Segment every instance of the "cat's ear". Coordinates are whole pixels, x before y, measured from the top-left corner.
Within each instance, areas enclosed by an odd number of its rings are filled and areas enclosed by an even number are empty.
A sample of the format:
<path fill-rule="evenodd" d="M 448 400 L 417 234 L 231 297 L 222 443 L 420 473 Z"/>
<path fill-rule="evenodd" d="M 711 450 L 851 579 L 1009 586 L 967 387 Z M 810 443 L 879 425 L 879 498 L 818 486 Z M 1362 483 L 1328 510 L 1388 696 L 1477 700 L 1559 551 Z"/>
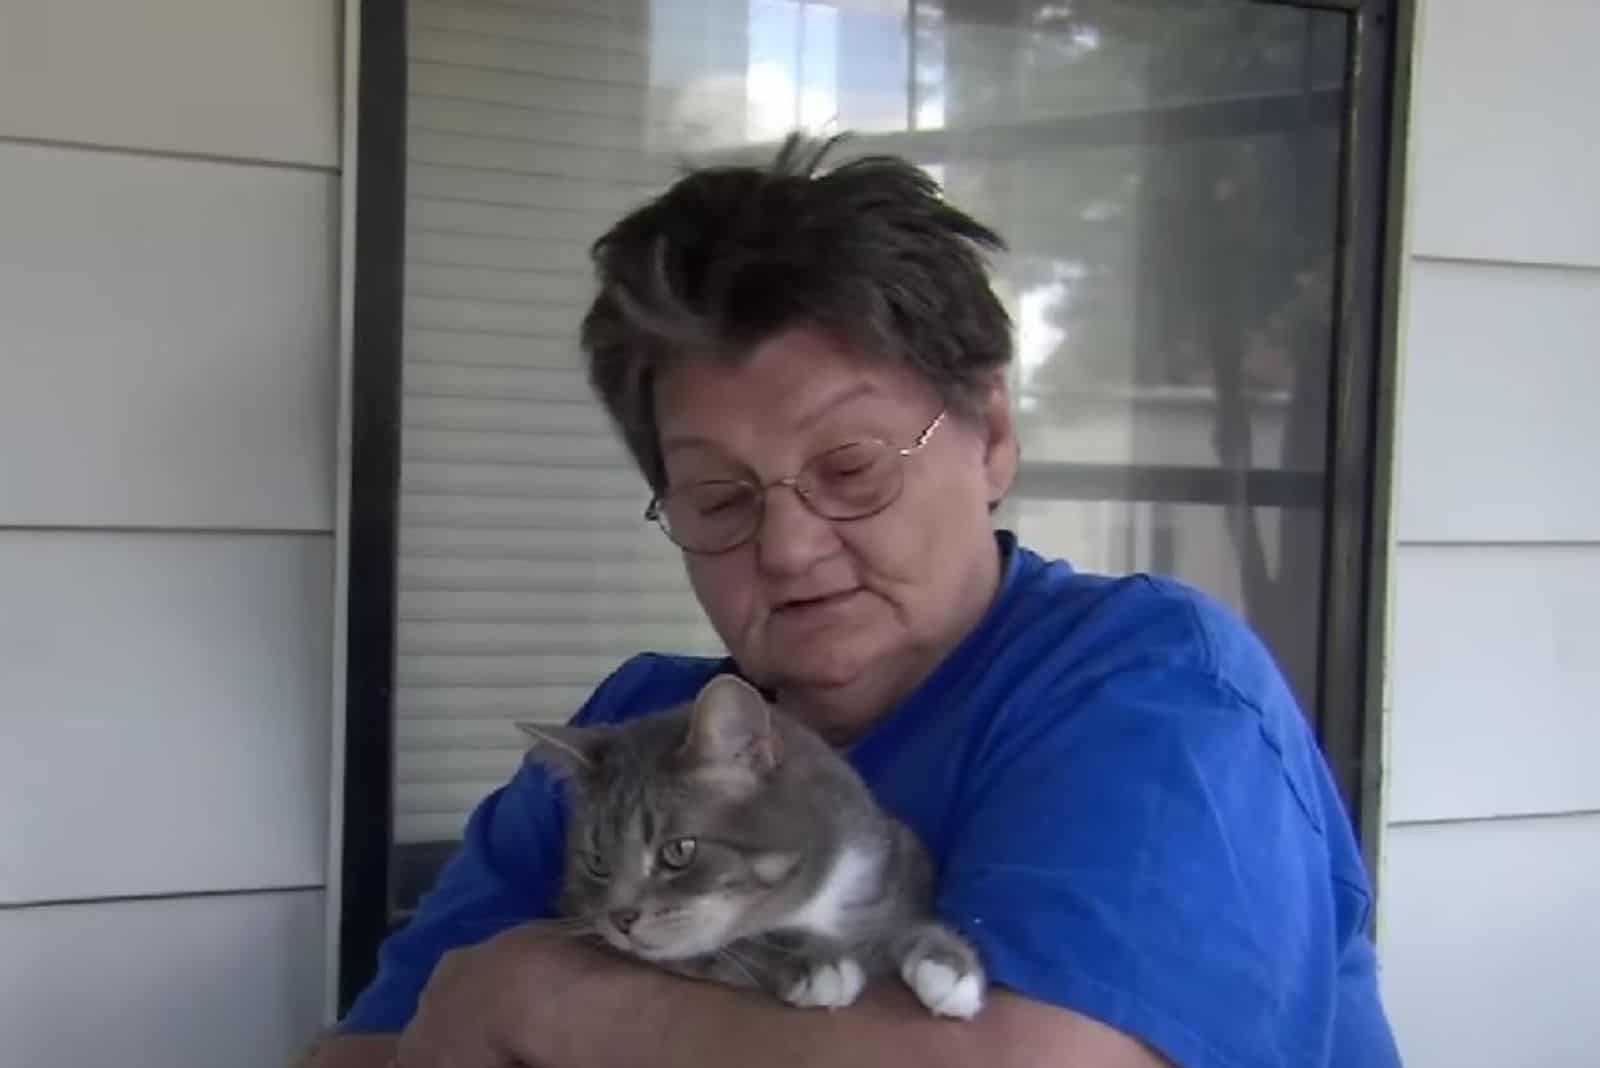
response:
<path fill-rule="evenodd" d="M 777 767 L 782 758 L 782 747 L 771 707 L 760 692 L 736 676 L 720 675 L 703 687 L 694 702 L 688 733 L 681 751 L 682 758 L 691 765 L 704 769 L 756 778 L 763 777 Z"/>
<path fill-rule="evenodd" d="M 596 764 L 607 736 L 602 728 L 588 728 L 517 722 L 516 726 L 531 742 L 525 758 L 560 777 L 578 779 L 586 777 Z"/>

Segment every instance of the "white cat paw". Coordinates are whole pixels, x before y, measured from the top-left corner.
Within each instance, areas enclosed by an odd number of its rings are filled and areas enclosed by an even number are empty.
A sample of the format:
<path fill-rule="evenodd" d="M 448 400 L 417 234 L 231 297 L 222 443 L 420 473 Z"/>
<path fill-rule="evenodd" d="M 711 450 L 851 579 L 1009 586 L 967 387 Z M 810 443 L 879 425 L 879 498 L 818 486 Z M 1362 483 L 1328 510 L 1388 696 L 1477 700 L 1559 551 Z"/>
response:
<path fill-rule="evenodd" d="M 970 972 L 963 973 L 942 962 L 928 959 L 913 959 L 906 962 L 901 976 L 923 1004 L 934 1014 L 961 1019 L 971 1019 L 982 1009 L 984 997 L 984 984 L 979 974 Z"/>
<path fill-rule="evenodd" d="M 791 1005 L 806 1008 L 840 1008 L 853 1004 L 865 986 L 865 972 L 853 958 L 842 959 L 814 964 L 808 972 L 782 993 L 783 999 Z"/>

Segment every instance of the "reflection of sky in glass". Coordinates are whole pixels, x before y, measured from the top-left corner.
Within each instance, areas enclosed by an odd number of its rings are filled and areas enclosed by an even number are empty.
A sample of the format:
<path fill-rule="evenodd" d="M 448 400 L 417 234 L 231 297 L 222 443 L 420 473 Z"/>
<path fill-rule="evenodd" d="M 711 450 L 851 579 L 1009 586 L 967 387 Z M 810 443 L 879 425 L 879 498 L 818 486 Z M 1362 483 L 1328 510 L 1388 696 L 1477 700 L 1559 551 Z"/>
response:
<path fill-rule="evenodd" d="M 754 0 L 749 6 L 746 120 L 745 136 L 754 141 L 777 140 L 796 127 L 818 132 L 835 122 L 838 112 L 839 13 L 831 6 L 787 0 Z"/>
<path fill-rule="evenodd" d="M 1147 159 L 1175 160 L 1200 175 L 1185 198 L 1201 216 L 1213 209 L 1205 176 L 1227 166 L 1268 192 L 1284 181 L 1275 170 L 1263 179 L 1258 148 L 1189 158 L 1173 146 L 1077 150 L 1068 132 L 1072 117 L 1133 115 L 1164 102 L 1258 95 L 1286 80 L 1315 79 L 1316 71 L 1296 60 L 1318 25 L 1297 11 L 1251 13 L 1243 30 L 1215 12 L 1190 13 L 1176 0 L 1104 26 L 1069 4 L 1026 6 L 1013 18 L 950 18 L 939 0 L 650 0 L 653 102 L 652 148 L 665 154 L 777 141 L 790 131 L 876 133 L 927 131 L 934 140 L 915 142 L 926 169 L 947 185 L 953 199 L 1002 231 L 1017 250 L 996 263 L 996 286 L 1014 316 L 1019 399 L 1025 407 L 1089 388 L 1145 387 L 1136 379 L 1129 295 L 1157 272 L 1144 263 L 1146 215 L 1167 202 L 1140 192 Z M 1026 151 L 1002 160 L 977 151 L 971 138 L 990 128 L 1037 127 Z M 1194 44 L 1161 52 L 1156 27 L 1162 18 L 1182 18 Z M 1192 320 L 1188 287 L 1167 286 L 1168 310 Z M 1144 369 L 1181 384 L 1191 372 Z M 1161 350 L 1179 352 L 1184 337 Z M 1166 64 L 1151 73 L 1157 54 Z"/>
<path fill-rule="evenodd" d="M 702 147 L 776 140 L 797 127 L 816 133 L 848 130 L 864 133 L 943 128 L 947 118 L 943 11 L 924 0 L 915 10 L 915 31 L 910 0 L 842 0 L 836 3 L 792 0 L 651 0 L 649 63 L 651 87 L 666 94 L 659 98 L 653 142 L 665 146 L 671 132 Z"/>

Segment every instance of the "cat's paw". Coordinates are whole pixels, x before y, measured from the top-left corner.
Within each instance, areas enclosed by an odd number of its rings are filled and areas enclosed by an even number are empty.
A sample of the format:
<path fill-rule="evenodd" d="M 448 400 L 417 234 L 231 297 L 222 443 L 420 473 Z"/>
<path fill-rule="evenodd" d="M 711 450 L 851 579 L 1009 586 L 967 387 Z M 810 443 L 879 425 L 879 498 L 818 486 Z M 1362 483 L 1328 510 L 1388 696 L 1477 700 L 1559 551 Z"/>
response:
<path fill-rule="evenodd" d="M 810 1008 L 841 1008 L 851 1004 L 857 999 L 865 985 L 865 972 L 856 960 L 847 957 L 814 963 L 781 992 L 782 999 L 795 1007 Z"/>
<path fill-rule="evenodd" d="M 984 984 L 981 974 L 960 971 L 941 961 L 926 959 L 905 965 L 904 978 L 922 1003 L 934 1014 L 969 1020 L 981 1010 L 984 998 Z"/>
<path fill-rule="evenodd" d="M 918 934 L 911 942 L 901 961 L 900 970 L 902 978 L 928 1010 L 937 1015 L 961 1019 L 972 1019 L 983 1008 L 987 983 L 985 974 L 974 950 L 960 937 L 943 928 L 930 926 Z"/>

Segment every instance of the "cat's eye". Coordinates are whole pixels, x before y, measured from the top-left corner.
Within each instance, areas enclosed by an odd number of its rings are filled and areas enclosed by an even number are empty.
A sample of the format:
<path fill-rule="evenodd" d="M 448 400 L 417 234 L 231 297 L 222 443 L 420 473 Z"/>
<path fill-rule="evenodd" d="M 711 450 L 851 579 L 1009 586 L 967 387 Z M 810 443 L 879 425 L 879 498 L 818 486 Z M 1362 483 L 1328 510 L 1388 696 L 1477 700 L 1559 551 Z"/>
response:
<path fill-rule="evenodd" d="M 604 880 L 608 878 L 610 873 L 603 858 L 595 851 L 586 851 L 581 854 L 581 864 L 588 875 L 599 880 Z"/>
<path fill-rule="evenodd" d="M 697 842 L 693 837 L 684 837 L 668 841 L 660 848 L 659 855 L 661 863 L 669 869 L 680 870 L 688 867 L 695 857 Z"/>

